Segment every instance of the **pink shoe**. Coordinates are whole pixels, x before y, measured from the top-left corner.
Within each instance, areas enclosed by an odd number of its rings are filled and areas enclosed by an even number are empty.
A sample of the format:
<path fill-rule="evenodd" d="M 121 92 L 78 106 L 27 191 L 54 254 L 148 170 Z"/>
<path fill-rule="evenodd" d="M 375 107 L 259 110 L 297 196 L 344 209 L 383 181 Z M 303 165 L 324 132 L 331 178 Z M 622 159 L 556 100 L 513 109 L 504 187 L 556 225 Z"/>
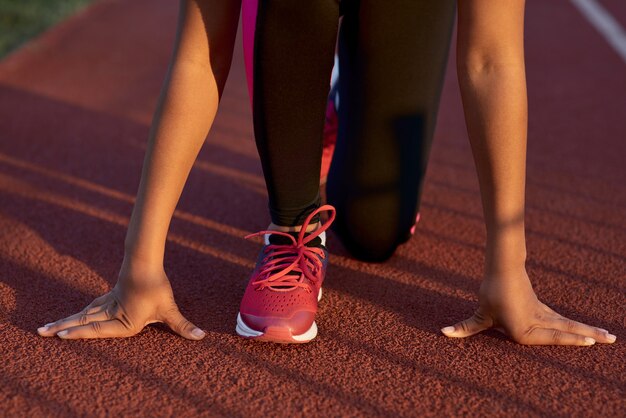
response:
<path fill-rule="evenodd" d="M 335 209 L 329 205 L 324 205 L 309 215 L 302 226 L 300 233 L 290 233 L 275 231 L 260 231 L 245 238 L 263 235 L 266 243 L 261 251 L 251 278 L 245 291 L 237 319 L 236 333 L 244 338 L 281 343 L 305 343 L 315 338 L 317 334 L 317 327 L 315 320 L 318 302 L 322 295 L 322 286 L 328 261 L 328 253 L 325 246 L 326 231 L 335 218 Z M 314 215 L 324 211 L 330 212 L 330 217 L 321 227 L 311 233 L 304 233 Z"/>

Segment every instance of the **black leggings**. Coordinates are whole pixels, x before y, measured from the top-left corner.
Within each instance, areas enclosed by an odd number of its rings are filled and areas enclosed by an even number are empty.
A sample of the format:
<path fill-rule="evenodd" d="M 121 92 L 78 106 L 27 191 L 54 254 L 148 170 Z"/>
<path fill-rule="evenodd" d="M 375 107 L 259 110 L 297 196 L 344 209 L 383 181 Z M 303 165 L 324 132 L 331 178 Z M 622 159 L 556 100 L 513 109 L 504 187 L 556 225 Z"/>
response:
<path fill-rule="evenodd" d="M 335 230 L 353 256 L 366 260 L 381 261 L 391 256 L 399 244 L 406 241 L 419 209 L 419 200 L 434 128 L 455 14 L 455 0 L 342 0 L 341 5 L 335 0 L 296 1 L 290 0 L 260 0 L 255 33 L 253 106 L 255 135 L 267 185 L 272 221 L 279 225 L 297 225 L 319 205 L 319 179 L 322 145 L 322 134 L 339 17 L 343 13 L 343 20 L 339 36 L 339 128 L 337 144 L 327 183 L 328 202 L 337 208 Z"/>

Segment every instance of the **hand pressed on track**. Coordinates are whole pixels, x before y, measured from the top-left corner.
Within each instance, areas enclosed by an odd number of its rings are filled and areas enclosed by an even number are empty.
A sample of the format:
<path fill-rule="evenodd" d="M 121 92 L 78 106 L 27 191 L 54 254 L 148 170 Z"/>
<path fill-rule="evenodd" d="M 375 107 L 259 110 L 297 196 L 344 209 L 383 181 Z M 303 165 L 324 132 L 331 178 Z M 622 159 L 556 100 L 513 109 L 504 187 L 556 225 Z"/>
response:
<path fill-rule="evenodd" d="M 528 345 L 564 345 L 589 346 L 598 343 L 615 343 L 616 337 L 605 330 L 571 320 L 559 314 L 538 300 L 533 290 L 528 275 L 524 272 L 517 277 L 507 280 L 488 278 L 482 283 L 479 294 L 479 307 L 471 317 L 452 326 L 446 327 L 441 330 L 448 337 L 464 338 L 488 329 L 493 328 L 503 332 L 517 343 Z"/>
<path fill-rule="evenodd" d="M 109 292 L 97 298 L 81 311 L 64 319 L 46 325 L 37 330 L 40 335 L 47 337 L 57 336 L 64 339 L 129 337 L 137 334 L 148 324 L 162 322 L 168 325 L 174 332 L 187 339 L 198 340 L 204 338 L 205 333 L 185 318 L 180 312 L 174 300 L 172 289 L 169 281 L 164 273 L 158 279 L 139 282 L 127 278 L 119 280 L 115 287 Z"/>

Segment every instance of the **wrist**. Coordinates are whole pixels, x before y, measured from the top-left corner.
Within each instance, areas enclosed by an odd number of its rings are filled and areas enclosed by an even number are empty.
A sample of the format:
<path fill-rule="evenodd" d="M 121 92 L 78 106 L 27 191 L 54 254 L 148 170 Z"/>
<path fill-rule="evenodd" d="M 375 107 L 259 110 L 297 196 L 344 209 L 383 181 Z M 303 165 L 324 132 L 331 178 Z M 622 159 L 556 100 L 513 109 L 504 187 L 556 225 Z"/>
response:
<path fill-rule="evenodd" d="M 146 259 L 132 255 L 126 254 L 122 262 L 118 277 L 118 282 L 127 283 L 154 283 L 161 282 L 165 279 L 167 280 L 162 260 Z"/>
<path fill-rule="evenodd" d="M 525 265 L 527 253 L 526 248 L 524 231 L 522 227 L 521 230 L 498 231 L 487 234 L 485 265 L 485 277 L 515 277 L 521 273 L 525 273 Z"/>
<path fill-rule="evenodd" d="M 124 262 L 130 266 L 135 266 L 152 270 L 161 268 L 162 269 L 164 257 L 164 243 L 162 246 L 157 242 L 146 239 L 139 239 L 135 237 L 127 237 L 124 243 Z"/>
<path fill-rule="evenodd" d="M 138 221 L 131 217 L 131 221 L 128 228 L 124 242 L 124 259 L 134 264 L 158 267 L 162 266 L 164 255 L 167 230 L 163 230 L 155 225 L 158 223 L 148 224 L 142 223 L 140 216 Z"/>

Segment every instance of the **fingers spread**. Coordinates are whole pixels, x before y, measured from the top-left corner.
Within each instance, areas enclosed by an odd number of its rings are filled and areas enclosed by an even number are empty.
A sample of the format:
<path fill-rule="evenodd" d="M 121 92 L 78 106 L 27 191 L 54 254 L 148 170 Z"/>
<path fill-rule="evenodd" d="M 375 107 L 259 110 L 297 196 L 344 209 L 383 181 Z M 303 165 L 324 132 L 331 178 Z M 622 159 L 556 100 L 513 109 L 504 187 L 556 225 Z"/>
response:
<path fill-rule="evenodd" d="M 87 324 L 98 321 L 103 321 L 111 319 L 107 310 L 101 310 L 101 311 L 91 314 L 83 312 L 78 313 L 64 319 L 51 324 L 48 326 L 42 328 L 47 328 L 47 330 L 40 329 L 40 335 L 49 336 L 54 336 L 60 331 L 70 328 Z"/>
<path fill-rule="evenodd" d="M 55 335 L 59 331 L 65 328 L 72 326 L 85 324 L 94 320 L 103 320 L 101 319 L 94 319 L 84 317 L 86 316 L 101 312 L 107 309 L 107 303 L 111 294 L 108 293 L 95 299 L 86 307 L 81 311 L 75 314 L 60 320 L 49 323 L 37 329 L 38 334 L 42 336 L 51 337 Z M 110 318 L 102 318 L 106 320 Z M 78 319 L 79 323 L 75 323 Z M 66 325 L 69 321 L 70 325 Z"/>
<path fill-rule="evenodd" d="M 530 345 L 561 345 L 584 346 L 589 346 L 595 344 L 595 339 L 581 335 L 557 329 L 541 328 L 534 328 L 521 338 L 517 339 L 519 343 Z"/>
<path fill-rule="evenodd" d="M 86 307 L 84 310 L 68 317 L 48 324 L 38 329 L 38 333 L 43 336 L 53 336 L 60 331 L 67 328 L 79 325 L 83 325 L 95 321 L 100 321 L 110 319 L 107 308 L 98 308 L 98 310 L 90 314 Z"/>
<path fill-rule="evenodd" d="M 57 333 L 56 335 L 63 339 L 85 339 L 102 338 L 127 337 L 135 334 L 134 332 L 126 327 L 117 318 L 105 321 L 98 321 L 65 329 Z"/>
<path fill-rule="evenodd" d="M 473 316 L 452 326 L 446 327 L 441 330 L 446 336 L 456 338 L 463 338 L 474 335 L 491 327 L 493 324 L 492 320 L 484 316 L 477 311 Z"/>
<path fill-rule="evenodd" d="M 559 330 L 592 338 L 601 343 L 611 343 L 615 342 L 616 338 L 615 336 L 610 334 L 605 330 L 591 326 L 563 317 L 550 321 L 549 327 Z"/>
<path fill-rule="evenodd" d="M 164 321 L 172 330 L 181 336 L 188 339 L 195 340 L 199 340 L 205 337 L 206 333 L 194 325 L 183 316 L 178 309 L 172 309 L 169 314 Z"/>

